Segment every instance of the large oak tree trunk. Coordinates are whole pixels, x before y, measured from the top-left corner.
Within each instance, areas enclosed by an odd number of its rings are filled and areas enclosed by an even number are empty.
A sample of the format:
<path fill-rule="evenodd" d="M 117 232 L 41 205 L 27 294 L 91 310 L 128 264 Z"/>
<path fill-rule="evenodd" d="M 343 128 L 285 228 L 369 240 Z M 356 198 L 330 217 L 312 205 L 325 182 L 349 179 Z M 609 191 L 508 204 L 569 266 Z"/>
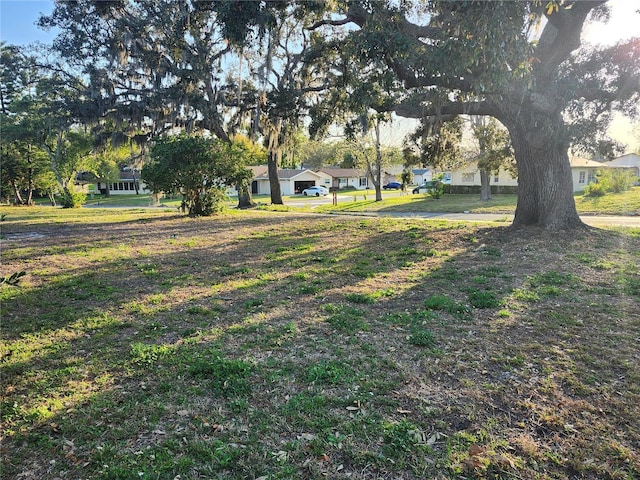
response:
<path fill-rule="evenodd" d="M 568 156 L 568 144 L 565 140 L 564 125 L 560 119 L 549 116 L 523 114 L 508 124 L 518 168 L 518 199 L 513 226 L 537 226 L 551 230 L 565 230 L 584 226 L 577 213 L 573 192 L 572 176 Z"/>

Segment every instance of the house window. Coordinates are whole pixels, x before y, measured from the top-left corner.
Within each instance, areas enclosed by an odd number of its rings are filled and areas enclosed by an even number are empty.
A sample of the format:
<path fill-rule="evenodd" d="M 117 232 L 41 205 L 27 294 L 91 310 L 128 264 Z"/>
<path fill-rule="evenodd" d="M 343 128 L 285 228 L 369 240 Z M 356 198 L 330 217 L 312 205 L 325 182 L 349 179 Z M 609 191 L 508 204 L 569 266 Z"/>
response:
<path fill-rule="evenodd" d="M 466 172 L 462 174 L 462 182 L 467 183 L 473 183 L 474 181 L 475 174 L 472 172 Z"/>
<path fill-rule="evenodd" d="M 494 183 L 499 183 L 499 174 L 497 173 L 495 174 L 494 175 Z"/>
<path fill-rule="evenodd" d="M 366 187 L 367 185 L 367 178 L 365 177 L 360 177 L 359 180 L 359 186 L 362 187 Z"/>
<path fill-rule="evenodd" d="M 587 181 L 588 183 L 592 183 L 596 181 L 596 176 L 595 171 L 592 170 L 588 172 Z"/>
<path fill-rule="evenodd" d="M 579 182 L 580 184 L 584 184 L 586 179 L 586 172 L 584 171 L 580 171 L 579 174 Z"/>

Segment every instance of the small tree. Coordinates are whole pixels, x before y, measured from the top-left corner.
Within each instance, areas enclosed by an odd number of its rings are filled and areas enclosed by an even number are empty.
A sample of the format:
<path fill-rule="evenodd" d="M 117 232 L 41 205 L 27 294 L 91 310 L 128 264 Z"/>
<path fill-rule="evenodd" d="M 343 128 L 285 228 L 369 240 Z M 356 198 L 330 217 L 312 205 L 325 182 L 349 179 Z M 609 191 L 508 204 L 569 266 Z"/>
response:
<path fill-rule="evenodd" d="M 437 199 L 441 198 L 444 194 L 444 184 L 443 182 L 444 174 L 440 173 L 433 176 L 433 183 L 434 181 L 433 187 L 428 190 L 429 195 L 433 198 Z"/>
<path fill-rule="evenodd" d="M 406 166 L 405 167 L 402 172 L 400 177 L 403 186 L 403 190 L 405 189 L 407 185 L 411 185 L 412 184 L 414 180 L 414 176 L 412 171 L 410 167 Z"/>
<path fill-rule="evenodd" d="M 142 178 L 150 187 L 154 193 L 178 191 L 183 194 L 183 206 L 191 216 L 210 215 L 222 210 L 226 187 L 247 182 L 251 173 L 240 163 L 243 158 L 243 148 L 220 140 L 208 139 L 199 136 L 182 135 L 160 139 L 151 149 L 151 161 L 142 168 Z"/>
<path fill-rule="evenodd" d="M 584 196 L 595 197 L 603 196 L 607 193 L 621 193 L 629 190 L 638 179 L 638 178 L 631 169 L 615 168 L 604 168 L 599 171 L 597 175 L 597 181 L 586 186 L 584 190 Z"/>
<path fill-rule="evenodd" d="M 441 169 L 451 169 L 460 162 L 462 156 L 461 147 L 463 123 L 461 118 L 457 117 L 445 121 L 429 119 L 423 119 L 414 132 L 406 137 L 403 152 L 405 166 L 420 165 L 424 167 L 430 166 Z"/>
<path fill-rule="evenodd" d="M 50 158 L 52 169 L 63 191 L 62 208 L 76 208 L 81 206 L 87 198 L 83 192 L 77 192 L 74 183 L 77 174 L 81 171 L 88 171 L 92 169 L 93 157 L 91 153 L 93 140 L 91 136 L 79 130 L 72 130 L 65 132 L 60 131 L 54 142 L 44 144 Z"/>
<path fill-rule="evenodd" d="M 517 171 L 508 133 L 495 119 L 484 117 L 474 117 L 472 125 L 473 134 L 478 144 L 478 151 L 476 156 L 481 179 L 481 200 L 486 201 L 491 200 L 491 191 L 490 180 L 492 172 L 498 172 L 502 166 L 507 168 L 517 176 Z"/>

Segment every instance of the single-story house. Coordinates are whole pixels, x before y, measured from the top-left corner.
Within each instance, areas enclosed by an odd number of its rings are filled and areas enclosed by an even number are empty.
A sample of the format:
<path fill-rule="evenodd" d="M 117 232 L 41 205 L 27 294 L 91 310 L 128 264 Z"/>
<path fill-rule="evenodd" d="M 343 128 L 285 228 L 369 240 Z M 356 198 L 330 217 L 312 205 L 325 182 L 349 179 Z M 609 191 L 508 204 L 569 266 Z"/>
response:
<path fill-rule="evenodd" d="M 382 185 L 386 184 L 392 181 L 397 181 L 399 182 L 404 169 L 403 165 L 391 165 L 383 167 L 382 171 L 381 180 Z"/>
<path fill-rule="evenodd" d="M 261 165 L 259 166 L 251 166 L 247 167 L 253 172 L 251 187 L 251 194 L 260 194 L 260 186 L 263 190 L 266 188 L 268 193 L 271 190 L 268 186 L 268 167 L 265 165 Z M 237 195 L 236 187 L 230 187 L 227 192 L 230 195 Z M 267 187 L 261 182 L 256 179 L 260 178 L 264 178 L 267 177 Z"/>
<path fill-rule="evenodd" d="M 323 167 L 315 172 L 329 179 L 330 183 L 322 185 L 328 188 L 333 188 L 342 189 L 351 187 L 359 190 L 363 190 L 369 188 L 369 181 L 365 169 L 356 169 L 327 167 Z"/>
<path fill-rule="evenodd" d="M 595 180 L 597 172 L 606 165 L 602 162 L 574 157 L 570 161 L 573 183 L 573 191 L 576 192 L 582 191 L 587 185 Z M 469 163 L 456 170 L 444 174 L 450 174 L 450 185 L 458 187 L 477 187 L 481 186 L 480 173 L 476 163 Z M 518 184 L 518 179 L 508 170 L 502 168 L 497 172 L 492 172 L 490 179 L 490 183 L 498 192 L 503 186 L 505 191 L 514 191 Z"/>
<path fill-rule="evenodd" d="M 610 168 L 627 168 L 632 170 L 636 176 L 640 176 L 640 155 L 634 153 L 630 153 L 614 159 L 610 161 L 603 163 L 603 166 Z"/>
<path fill-rule="evenodd" d="M 472 162 L 462 166 L 458 169 L 447 172 L 443 172 L 445 179 L 444 183 L 460 187 L 481 187 L 480 171 L 476 163 Z M 492 172 L 490 179 L 490 185 L 498 187 L 509 187 L 512 189 L 518 185 L 517 177 L 514 177 L 507 169 L 501 168 L 498 172 Z"/>
<path fill-rule="evenodd" d="M 412 169 L 413 179 L 413 183 L 416 185 L 421 185 L 424 183 L 433 179 L 433 170 L 426 168 L 422 168 L 418 169 Z"/>
<path fill-rule="evenodd" d="M 108 189 L 110 194 L 118 195 L 119 194 L 134 194 L 137 188 L 139 194 L 147 194 L 151 193 L 144 182 L 140 180 L 140 173 L 137 169 L 124 168 L 120 173 L 117 181 L 107 181 L 100 179 L 96 182 L 95 193 L 106 194 Z"/>
<path fill-rule="evenodd" d="M 277 171 L 282 195 L 293 195 L 301 192 L 305 189 L 315 185 L 326 186 L 330 181 L 330 177 L 315 172 L 309 169 L 281 169 Z M 264 167 L 253 167 L 255 175 L 253 179 L 251 188 L 252 194 L 265 195 L 271 195 L 268 170 L 265 165 Z"/>
<path fill-rule="evenodd" d="M 573 183 L 573 191 L 578 192 L 583 191 L 588 184 L 594 182 L 598 171 L 603 168 L 604 164 L 598 161 L 575 157 L 570 160 Z"/>

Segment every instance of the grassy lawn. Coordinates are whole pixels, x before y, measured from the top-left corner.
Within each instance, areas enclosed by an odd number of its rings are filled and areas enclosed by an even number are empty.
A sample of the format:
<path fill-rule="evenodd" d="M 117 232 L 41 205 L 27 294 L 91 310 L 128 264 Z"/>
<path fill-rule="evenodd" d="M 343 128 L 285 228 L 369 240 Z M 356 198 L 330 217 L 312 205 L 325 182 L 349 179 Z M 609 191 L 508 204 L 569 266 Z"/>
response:
<path fill-rule="evenodd" d="M 391 196 L 384 192 L 382 202 L 375 202 L 375 192 L 370 190 L 350 193 L 340 193 L 341 200 L 337 206 L 315 204 L 315 198 L 306 198 L 298 195 L 282 197 L 285 205 L 271 208 L 285 211 L 308 210 L 312 209 L 317 212 L 350 212 L 411 213 L 429 212 L 458 213 L 462 212 L 508 214 L 514 214 L 517 199 L 516 195 L 494 195 L 492 200 L 485 202 L 481 201 L 478 195 L 446 195 L 436 200 L 425 194 L 418 195 L 408 194 L 400 196 Z M 629 191 L 619 194 L 611 194 L 598 198 L 590 198 L 577 193 L 575 197 L 578 213 L 586 215 L 640 215 L 640 187 L 635 187 Z M 113 195 L 106 197 L 97 195 L 87 200 L 86 206 L 110 207 L 147 207 L 153 204 L 149 195 Z M 179 198 L 165 198 L 160 201 L 161 208 L 177 210 L 180 204 Z M 254 201 L 265 206 L 270 205 L 270 197 L 265 195 L 254 196 Z M 309 207 L 290 206 L 291 202 L 309 202 Z M 235 206 L 237 201 L 231 198 L 227 204 L 231 207 Z M 42 200 L 42 205 L 46 204 L 46 200 Z"/>
<path fill-rule="evenodd" d="M 640 187 L 633 187 L 630 191 L 618 194 L 608 194 L 602 197 L 597 197 L 593 198 L 589 197 L 581 196 L 576 197 L 576 202 L 579 213 L 584 214 L 592 214 L 596 215 L 600 214 L 623 215 L 640 215 Z"/>
<path fill-rule="evenodd" d="M 425 194 L 415 195 L 410 193 L 400 196 L 386 197 L 384 193 L 382 202 L 375 202 L 375 194 L 373 193 L 364 199 L 358 199 L 352 202 L 341 202 L 336 206 L 328 205 L 317 208 L 321 211 L 328 212 L 334 211 L 351 212 L 363 212 L 398 213 L 402 212 L 411 213 L 430 212 L 459 213 L 467 211 L 473 213 L 485 213 L 514 214 L 517 199 L 516 195 L 494 195 L 493 199 L 487 202 L 481 201 L 478 195 L 445 195 L 439 199 L 434 199 Z"/>
<path fill-rule="evenodd" d="M 524 238 L 506 227 L 413 219 L 361 218 L 254 211 L 191 219 L 172 209 L 64 209 L 3 207 L 0 275 L 27 271 L 18 286 L 0 285 L 2 312 L 2 475 L 4 479 L 382 479 L 562 479 L 631 479 L 640 477 L 640 229 L 623 229 L 554 234 L 532 230 Z"/>
<path fill-rule="evenodd" d="M 479 195 L 445 195 L 439 199 L 434 199 L 425 194 L 418 195 L 408 194 L 400 196 L 386 197 L 384 193 L 382 202 L 375 202 L 375 193 L 370 191 L 365 198 L 360 194 L 351 202 L 340 202 L 337 206 L 327 205 L 318 208 L 317 210 L 327 212 L 338 211 L 394 213 L 403 212 L 411 213 L 428 212 L 459 213 L 463 212 L 478 213 L 513 214 L 515 210 L 517 199 L 517 195 L 493 195 L 492 200 L 484 202 L 480 200 Z M 599 198 L 590 198 L 577 193 L 575 199 L 578 212 L 585 215 L 640 215 L 640 187 L 634 187 L 629 191 L 618 194 L 609 194 Z"/>

